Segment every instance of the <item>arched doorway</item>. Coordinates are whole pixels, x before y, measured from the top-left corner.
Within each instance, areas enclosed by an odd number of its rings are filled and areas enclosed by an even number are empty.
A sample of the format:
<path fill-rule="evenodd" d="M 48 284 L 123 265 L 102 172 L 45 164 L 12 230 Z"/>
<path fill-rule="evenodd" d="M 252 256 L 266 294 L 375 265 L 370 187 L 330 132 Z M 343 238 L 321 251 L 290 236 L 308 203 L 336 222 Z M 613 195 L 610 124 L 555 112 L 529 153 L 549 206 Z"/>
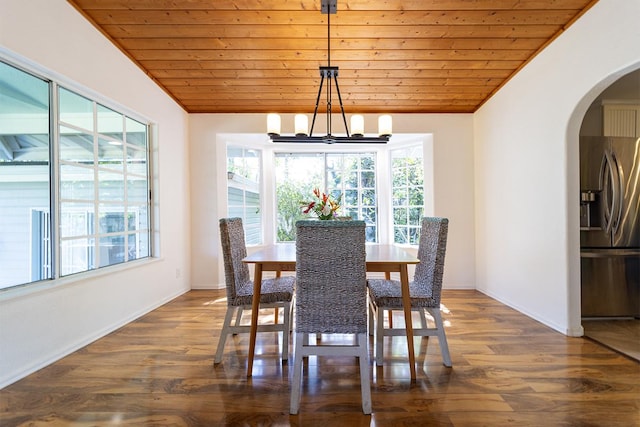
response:
<path fill-rule="evenodd" d="M 583 116 L 579 131 L 580 175 L 580 309 L 584 335 L 640 361 L 640 342 L 636 339 L 640 332 L 640 241 L 638 227 L 640 204 L 639 198 L 640 176 L 640 70 L 636 69 L 616 79 L 593 100 Z M 611 159 L 613 167 L 608 174 L 608 162 L 601 159 Z M 613 195 L 616 191 L 620 196 L 620 202 L 613 201 Z M 619 216 L 608 214 L 615 211 L 621 212 Z"/>

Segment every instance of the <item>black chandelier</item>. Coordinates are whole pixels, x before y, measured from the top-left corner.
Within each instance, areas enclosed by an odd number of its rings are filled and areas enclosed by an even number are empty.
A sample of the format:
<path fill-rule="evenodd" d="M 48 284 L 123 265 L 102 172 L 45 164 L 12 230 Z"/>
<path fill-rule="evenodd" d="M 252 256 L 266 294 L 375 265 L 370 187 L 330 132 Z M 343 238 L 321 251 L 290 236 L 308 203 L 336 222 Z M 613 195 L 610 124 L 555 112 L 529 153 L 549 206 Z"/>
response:
<path fill-rule="evenodd" d="M 358 114 L 351 116 L 351 134 L 349 131 L 338 84 L 338 66 L 331 66 L 330 57 L 330 14 L 337 14 L 337 0 L 321 0 L 321 14 L 327 14 L 327 49 L 328 65 L 319 67 L 321 79 L 310 129 L 307 135 L 308 119 L 305 114 L 295 114 L 295 135 L 291 136 L 280 135 L 281 120 L 278 114 L 267 114 L 267 132 L 273 142 L 288 143 L 292 142 L 299 143 L 387 143 L 392 133 L 392 120 L 390 115 L 383 115 L 378 118 L 379 137 L 369 137 L 364 135 L 364 117 Z M 341 113 L 345 128 L 346 136 L 335 136 L 331 134 L 332 125 L 331 112 L 332 88 L 334 84 L 339 102 Z M 326 125 L 326 136 L 313 136 L 313 132 L 325 78 L 327 82 L 326 100 L 327 98 Z"/>

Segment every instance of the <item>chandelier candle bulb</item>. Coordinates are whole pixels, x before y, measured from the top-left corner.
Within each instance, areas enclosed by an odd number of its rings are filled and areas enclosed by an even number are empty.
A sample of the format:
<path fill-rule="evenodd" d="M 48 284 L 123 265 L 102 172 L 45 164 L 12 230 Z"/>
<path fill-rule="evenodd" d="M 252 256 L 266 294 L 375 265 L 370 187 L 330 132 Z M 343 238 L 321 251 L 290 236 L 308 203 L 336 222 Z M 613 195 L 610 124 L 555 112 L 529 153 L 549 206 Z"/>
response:
<path fill-rule="evenodd" d="M 392 134 L 392 117 L 389 115 L 383 115 L 378 118 L 378 130 L 379 136 L 383 137 L 384 136 L 391 136 Z"/>
<path fill-rule="evenodd" d="M 296 136 L 307 136 L 308 134 L 308 119 L 306 115 L 302 114 L 296 114 L 294 118 L 294 124 L 295 132 Z"/>
<path fill-rule="evenodd" d="M 281 119 L 279 114 L 272 113 L 267 115 L 267 131 L 270 136 L 279 136 L 281 129 Z"/>
<path fill-rule="evenodd" d="M 362 137 L 364 134 L 364 118 L 362 115 L 356 114 L 351 116 L 351 135 L 355 137 Z"/>

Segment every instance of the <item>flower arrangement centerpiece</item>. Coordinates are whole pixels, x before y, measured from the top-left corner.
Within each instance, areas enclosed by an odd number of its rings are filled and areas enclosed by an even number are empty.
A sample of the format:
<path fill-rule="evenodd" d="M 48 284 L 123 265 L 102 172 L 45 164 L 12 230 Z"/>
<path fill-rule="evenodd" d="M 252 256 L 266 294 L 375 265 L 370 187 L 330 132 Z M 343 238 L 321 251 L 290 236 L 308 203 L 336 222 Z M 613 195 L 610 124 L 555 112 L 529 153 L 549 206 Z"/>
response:
<path fill-rule="evenodd" d="M 320 193 L 320 189 L 316 188 L 313 191 L 314 199 L 310 202 L 301 202 L 304 214 L 315 213 L 320 220 L 329 220 L 334 219 L 337 215 L 337 211 L 340 207 L 340 201 L 342 197 L 342 194 L 336 199 L 324 193 Z"/>

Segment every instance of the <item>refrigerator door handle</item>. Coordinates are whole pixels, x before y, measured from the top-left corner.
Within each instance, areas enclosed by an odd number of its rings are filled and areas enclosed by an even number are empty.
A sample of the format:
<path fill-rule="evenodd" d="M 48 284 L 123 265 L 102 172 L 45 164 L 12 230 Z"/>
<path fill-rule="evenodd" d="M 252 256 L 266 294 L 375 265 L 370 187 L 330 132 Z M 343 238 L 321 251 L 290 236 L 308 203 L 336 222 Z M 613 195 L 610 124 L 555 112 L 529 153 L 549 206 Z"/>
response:
<path fill-rule="evenodd" d="M 614 212 L 616 212 L 618 204 L 618 188 L 616 184 L 615 174 L 613 164 L 612 152 L 608 149 L 605 150 L 601 165 L 599 184 L 602 189 L 603 199 L 604 227 L 606 233 L 610 233 L 612 228 L 613 218 Z"/>
<path fill-rule="evenodd" d="M 613 235 L 617 234 L 623 211 L 623 186 L 621 178 L 620 164 L 617 159 L 615 152 L 611 149 L 610 153 L 612 162 L 611 165 L 614 179 L 612 187 L 613 188 L 614 206 L 612 209 L 612 225 Z M 614 208 L 617 202 L 617 209 Z"/>

